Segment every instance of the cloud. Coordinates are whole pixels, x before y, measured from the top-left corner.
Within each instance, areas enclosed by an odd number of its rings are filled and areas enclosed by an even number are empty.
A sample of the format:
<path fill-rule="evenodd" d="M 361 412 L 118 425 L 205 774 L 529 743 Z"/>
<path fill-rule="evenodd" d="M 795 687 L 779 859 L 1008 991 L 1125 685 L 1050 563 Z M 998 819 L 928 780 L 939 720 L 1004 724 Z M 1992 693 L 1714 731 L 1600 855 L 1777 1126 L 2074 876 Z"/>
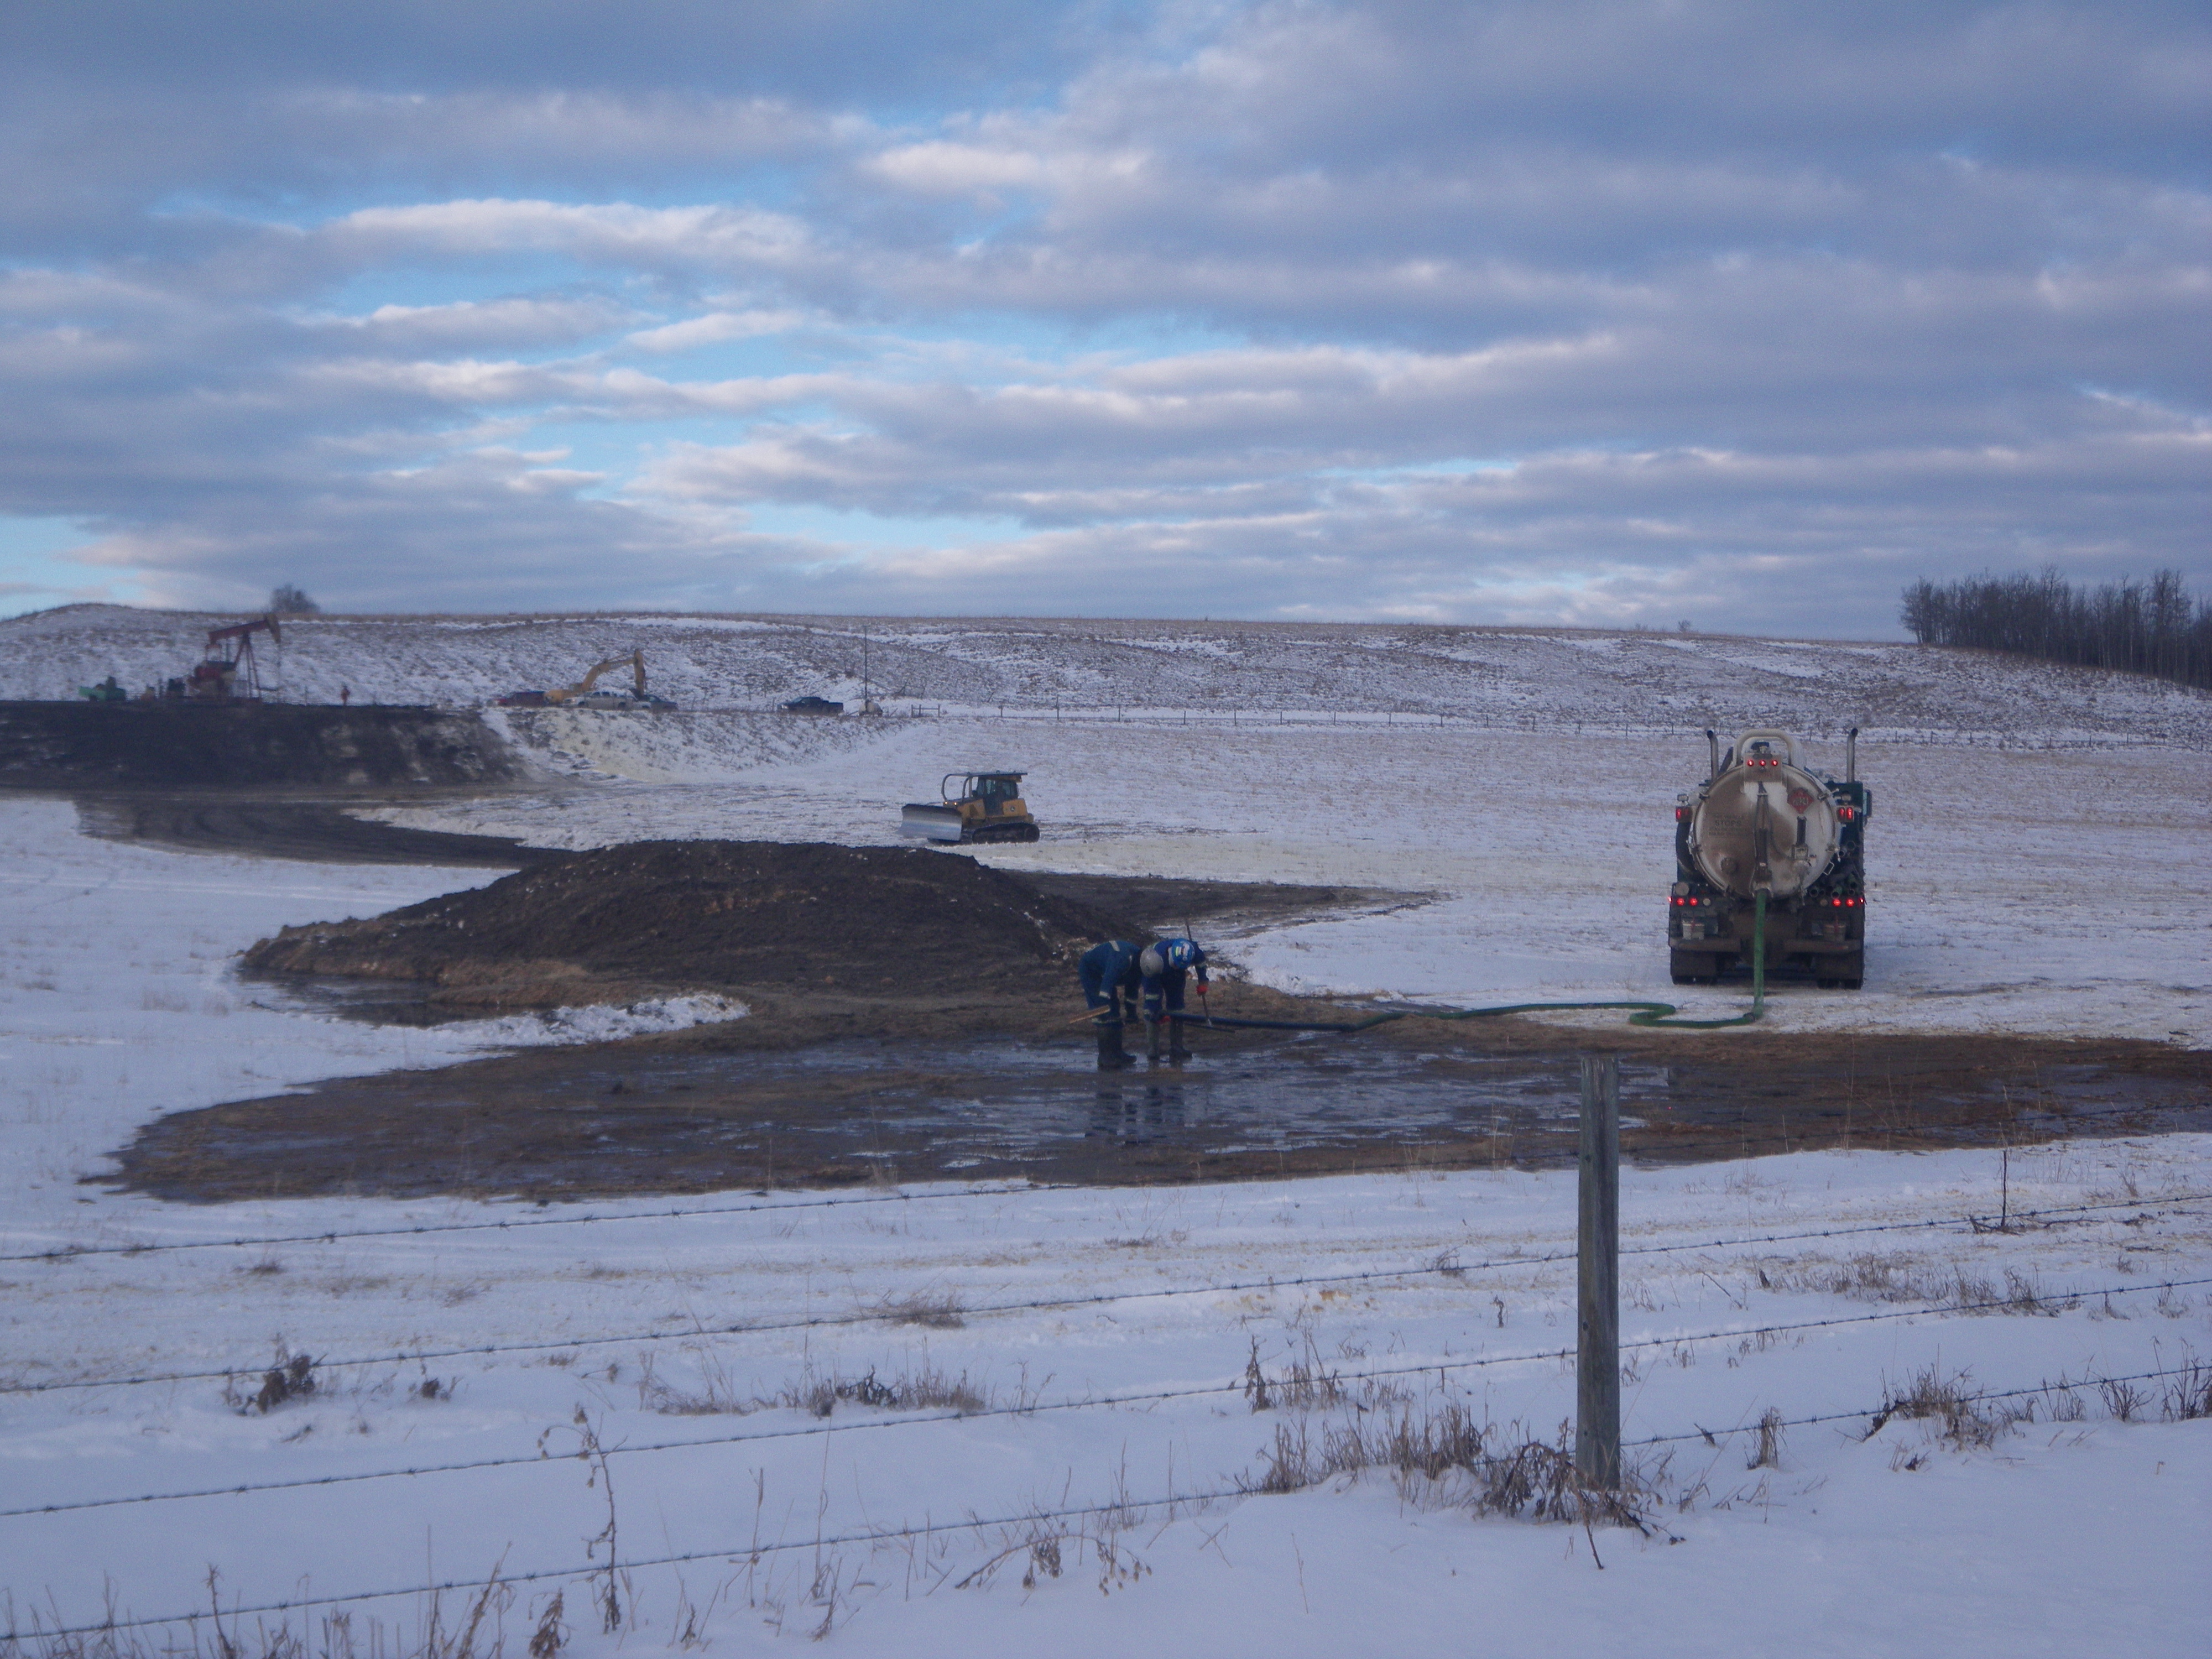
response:
<path fill-rule="evenodd" d="M 333 316 L 312 319 L 349 332 L 356 341 L 392 351 L 476 350 L 494 347 L 568 345 L 612 331 L 636 320 L 639 314 L 598 298 L 567 299 L 552 296 L 525 296 L 483 301 L 461 301 L 429 306 L 380 305 L 366 314 Z"/>
<path fill-rule="evenodd" d="M 1091 43 L 1067 34 L 1081 13 L 1030 0 L 977 0 L 953 9 L 921 0 L 816 0 L 804 7 L 732 7 L 697 0 L 635 0 L 617 24 L 586 0 L 484 0 L 459 8 L 439 0 L 237 0 L 203 16 L 185 16 L 161 0 L 84 0 L 84 3 L 24 15 L 11 33 L 12 55 L 27 72 L 124 87 L 181 84 L 204 93 L 323 85 L 533 88 L 559 87 L 643 94 L 700 89 L 783 90 L 828 100 L 910 98 L 934 88 L 964 94 L 1006 76 L 1069 66 Z"/>
<path fill-rule="evenodd" d="M 317 228 L 307 238 L 321 258 L 354 268 L 410 259 L 466 259 L 509 254 L 555 254 L 587 264 L 712 270 L 787 267 L 805 258 L 811 240 L 807 227 L 787 214 L 717 205 L 650 208 L 623 203 L 567 204 L 540 200 L 466 199 L 362 210 Z"/>
<path fill-rule="evenodd" d="M 1887 632 L 1904 579 L 2057 562 L 2078 576 L 2177 564 L 2209 584 L 2200 526 L 2212 515 L 2212 199 L 2202 175 L 2212 24 L 2191 6 L 1945 5 L 1808 12 L 1718 0 L 1033 8 L 641 6 L 615 31 L 586 8 L 272 7 L 251 0 L 191 30 L 160 6 L 52 8 L 21 30 L 0 71 L 0 216 L 15 256 L 0 276 L 0 512 L 94 526 L 101 573 L 202 599 L 294 578 L 337 605 L 749 604 L 1621 621 L 1722 606 L 1741 625 Z"/>
<path fill-rule="evenodd" d="M 581 605 L 635 604 L 647 594 L 666 605 L 719 605 L 769 597 L 763 573 L 819 558 L 823 549 L 783 538 L 750 536 L 721 526 L 704 531 L 614 502 L 576 499 L 574 487 L 592 476 L 543 468 L 514 453 L 493 451 L 465 454 L 428 468 L 349 477 L 325 495 L 313 514 L 270 517 L 258 491 L 210 491 L 199 498 L 188 521 L 113 532 L 81 556 L 88 565 L 133 571 L 149 603 L 186 606 L 250 603 L 276 581 L 312 574 L 358 611 L 532 610 L 549 587 Z"/>
<path fill-rule="evenodd" d="M 656 353 L 677 352 L 764 335 L 783 333 L 801 325 L 805 320 L 804 313 L 791 310 L 774 311 L 755 309 L 738 312 L 719 311 L 629 334 L 627 344 Z"/>

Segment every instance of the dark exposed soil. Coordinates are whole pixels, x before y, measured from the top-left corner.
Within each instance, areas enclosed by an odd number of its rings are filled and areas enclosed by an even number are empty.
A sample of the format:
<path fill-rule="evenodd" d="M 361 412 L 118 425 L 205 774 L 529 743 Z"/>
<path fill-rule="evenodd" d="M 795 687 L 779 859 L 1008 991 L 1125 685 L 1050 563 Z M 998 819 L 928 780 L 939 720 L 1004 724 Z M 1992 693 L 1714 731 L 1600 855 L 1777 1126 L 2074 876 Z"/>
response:
<path fill-rule="evenodd" d="M 1048 896 L 1124 919 L 1138 933 L 1180 933 L 1203 920 L 1209 925 L 1200 935 L 1328 911 L 1409 908 L 1430 902 L 1430 894 L 1362 888 L 1020 871 L 1016 878 Z"/>
<path fill-rule="evenodd" d="M 381 863 L 515 869 L 556 863 L 577 855 L 566 850 L 531 846 L 512 837 L 413 829 L 355 815 L 349 809 L 438 798 L 482 799 L 481 788 L 408 792 L 279 792 L 264 788 L 234 792 L 185 791 L 69 792 L 76 802 L 80 831 L 94 836 L 229 855 L 339 863 Z M 1125 918 L 1140 932 L 1161 933 L 1205 920 L 1213 928 L 1237 928 L 1324 910 L 1398 907 L 1426 902 L 1426 895 L 1336 886 L 1102 876 L 1070 872 L 1022 871 L 1015 878 L 1043 896 Z"/>
<path fill-rule="evenodd" d="M 264 704 L 115 703 L 0 701 L 0 787 L 47 789 L 297 787 L 408 788 L 495 783 L 520 777 L 522 765 L 501 738 L 474 714 L 428 708 Z"/>
<path fill-rule="evenodd" d="M 472 1012 L 626 1000 L 677 990 L 924 1000 L 953 994 L 964 1001 L 1064 997 L 1074 957 L 1101 938 L 1144 935 L 1161 915 L 1262 915 L 1359 900 L 1338 890 L 1152 881 L 1121 889 L 1107 878 L 1008 874 L 957 854 L 919 848 L 699 841 L 635 843 L 549 859 L 483 888 L 449 895 L 371 919 L 290 927 L 246 951 L 241 966 L 252 975 L 405 981 L 432 1007 Z"/>
<path fill-rule="evenodd" d="M 1046 974 L 1062 979 L 1073 957 L 1095 939 L 1130 929 L 1127 921 L 1048 895 L 973 860 L 916 848 L 719 842 L 637 842 L 577 854 L 370 920 L 290 927 L 245 953 L 247 973 L 403 980 L 434 987 L 453 1002 L 501 1009 L 630 999 L 655 991 L 753 988 L 908 996 L 947 986 L 1025 994 Z"/>
<path fill-rule="evenodd" d="M 201 791 L 76 793 L 81 832 L 107 839 L 147 842 L 185 850 L 319 862 L 426 865 L 457 867 L 527 867 L 573 856 L 565 851 L 527 846 L 513 838 L 413 829 L 353 816 L 341 798 L 285 799 L 260 790 L 234 793 Z M 391 797 L 380 794 L 361 804 L 380 804 Z M 481 798 L 482 790 L 469 790 L 469 798 Z"/>
<path fill-rule="evenodd" d="M 117 1185 L 188 1202 L 325 1194 L 516 1195 L 546 1199 L 1016 1175 L 1056 1181 L 1141 1182 L 1571 1160 L 1575 1055 L 1598 1049 L 1622 1057 L 1626 1152 L 1642 1160 L 1720 1158 L 1840 1145 L 1914 1148 L 2212 1127 L 2212 1056 L 2150 1043 L 1973 1037 L 1668 1032 L 1505 1018 L 1469 1027 L 1407 1020 L 1352 1038 L 1198 1029 L 1188 1065 L 1100 1073 L 1074 989 L 1072 958 L 1097 938 L 1419 899 L 1417 895 L 1001 872 L 948 851 L 723 842 L 643 843 L 584 854 L 538 854 L 480 836 L 406 837 L 320 804 L 261 796 L 193 808 L 182 799 L 86 804 L 119 828 L 231 849 L 349 848 L 441 862 L 539 862 L 513 877 L 369 921 L 290 929 L 250 953 L 254 972 L 307 990 L 337 980 L 416 1002 L 430 1017 L 712 988 L 744 1000 L 750 1018 L 663 1036 L 521 1052 L 434 1072 L 399 1072 L 165 1116 L 118 1152 Z M 1336 1012 L 1230 977 L 1216 981 L 1212 1008 L 1230 1018 L 1328 1018 Z"/>

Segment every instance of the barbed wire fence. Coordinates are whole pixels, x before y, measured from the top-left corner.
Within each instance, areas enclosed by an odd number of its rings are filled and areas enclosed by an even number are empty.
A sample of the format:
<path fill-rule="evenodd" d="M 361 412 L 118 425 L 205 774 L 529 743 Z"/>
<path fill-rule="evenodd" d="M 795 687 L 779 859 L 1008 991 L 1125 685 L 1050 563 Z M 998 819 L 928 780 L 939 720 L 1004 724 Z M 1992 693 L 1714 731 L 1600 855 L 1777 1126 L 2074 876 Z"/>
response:
<path fill-rule="evenodd" d="M 337 1368 L 415 1364 L 452 1358 L 566 1352 L 589 1347 L 678 1346 L 703 1339 L 774 1334 L 910 1321 L 913 1310 L 893 1299 L 882 1305 L 840 1312 L 709 1325 L 702 1322 L 678 1330 L 645 1329 L 515 1342 L 429 1346 L 361 1355 L 316 1358 L 318 1367 Z M 960 1305 L 960 1316 L 1071 1310 L 1135 1302 L 1368 1284 L 1574 1261 L 1572 1249 L 1536 1255 L 1521 1255 L 1464 1262 L 1449 1252 L 1431 1261 L 1336 1273 L 1283 1274 Z M 1982 1217 L 1964 1213 L 1936 1218 L 1623 1247 L 1624 1255 L 1653 1255 L 1943 1228 L 1987 1229 Z M 235 1379 L 241 1369 L 231 1366 L 145 1372 L 121 1376 L 0 1382 L 0 1396 Z M 2191 1194 L 2152 1200 L 2132 1199 L 2014 1212 L 2013 1224 L 2025 1226 L 2032 1220 L 2129 1208 L 2148 1211 L 2206 1200 L 2212 1194 Z"/>
<path fill-rule="evenodd" d="M 737 1217 L 898 1203 L 1001 1200 L 1040 1189 L 1036 1184 L 990 1184 L 927 1193 L 674 1206 L 298 1233 L 126 1243 L 8 1255 L 11 1262 L 99 1261 L 152 1254 L 568 1226 Z M 2191 1192 L 2008 1211 L 1996 1223 L 1977 1209 L 1838 1227 L 1732 1232 L 1690 1240 L 1628 1243 L 1621 1255 L 1656 1257 L 1907 1233 L 1964 1234 L 2117 1221 L 2131 1225 L 2212 1200 L 2212 1192 Z M 892 1415 L 592 1449 L 599 1459 L 680 1454 L 853 1432 L 913 1430 L 963 1421 L 1152 1407 L 1175 1401 L 1253 1393 L 1250 1375 L 1228 1381 Z M 1216 1297 L 1360 1284 L 1380 1287 L 1572 1261 L 1570 1250 L 1465 1261 L 1449 1250 L 1429 1261 L 1347 1273 L 1273 1275 L 1008 1300 L 961 1309 L 963 1316 L 1066 1310 L 1175 1297 Z M 1052 1508 L 916 1528 L 884 1528 L 625 1559 L 624 1571 L 713 1559 L 755 1559 L 804 1547 L 870 1547 L 925 1535 L 1047 1523 L 1110 1513 L 1127 1517 L 1249 1497 L 1261 1487 L 1239 1480 L 1154 1498 Z M 887 1306 L 670 1331 L 627 1331 L 540 1341 L 426 1346 L 314 1362 L 334 1367 L 416 1363 L 432 1358 L 536 1352 L 592 1346 L 660 1345 L 897 1320 L 902 1314 Z M 288 1480 L 90 1498 L 0 1510 L 0 1519 L 27 1521 L 74 1513 L 427 1477 L 480 1474 L 550 1462 L 542 1444 L 535 1455 L 476 1458 Z M 1895 1322 L 2022 1310 L 2019 1291 L 1974 1300 L 1963 1294 L 1902 1309 L 1659 1334 L 1621 1342 L 1621 1352 L 1686 1349 L 1715 1341 L 1759 1346 L 1795 1334 Z M 286 1615 L 318 1607 L 514 1584 L 593 1578 L 614 1571 L 611 1560 L 518 1572 L 233 1607 L 232 1617 Z M 1574 1358 L 1571 1347 L 1431 1359 L 1330 1372 L 1330 1389 L 1434 1376 L 1442 1388 L 1455 1375 Z M 1891 1399 L 1875 1408 L 1782 1417 L 1770 1409 L 1757 1423 L 1655 1434 L 1624 1443 L 1632 1448 L 1698 1440 L 1717 1446 L 1728 1436 L 1867 1419 L 1869 1437 L 1899 1407 Z M 37 1621 L 0 1638 L 10 1651 L 21 1644 L 189 1624 L 198 1613 L 117 1619 L 112 1613 L 95 1625 Z M 2034 1312 L 2202 1287 L 2212 1276 L 2083 1286 L 2038 1293 Z M 1973 1400 L 2009 1399 L 2052 1389 L 2185 1378 L 2212 1412 L 2212 1367 L 2190 1364 L 2084 1381 L 1973 1393 Z M 0 1383 L 0 1394 L 21 1395 L 236 1377 L 236 1368 L 169 1370 L 125 1376 Z"/>
<path fill-rule="evenodd" d="M 1105 1500 L 1079 1504 L 1032 1506 L 1000 1515 L 895 1527 L 874 1527 L 768 1540 L 753 1540 L 652 1555 L 634 1555 L 514 1571 L 498 1571 L 485 1578 L 457 1577 L 387 1588 L 213 1607 L 216 1619 L 289 1615 L 319 1608 L 490 1589 L 498 1586 L 595 1580 L 619 1573 L 716 1560 L 735 1566 L 794 1551 L 869 1547 L 918 1538 L 984 1534 L 994 1529 L 1029 1528 L 1071 1520 L 1111 1517 L 1118 1528 L 1134 1524 L 1139 1517 L 1165 1510 L 1172 1522 L 1178 1510 L 1202 1510 L 1218 1502 L 1250 1499 L 1283 1490 L 1243 1476 L 1202 1488 L 1140 1498 L 1121 1493 Z M 1763 1449 L 1782 1430 L 1864 1420 L 1868 1426 L 1856 1438 L 1869 1440 L 1896 1416 L 1922 1413 L 1919 1403 L 1891 1392 L 1875 1406 L 1785 1418 L 1770 1409 L 1755 1420 L 1716 1428 L 1698 1427 L 1632 1439 L 1623 1444 L 1639 1449 L 1697 1441 L 1717 1448 L 1726 1440 L 1745 1436 L 1760 1436 Z M 2196 1362 L 2113 1376 L 2094 1373 L 2004 1389 L 1958 1391 L 1945 1402 L 1954 1412 L 1999 1401 L 2103 1391 L 2107 1400 L 2129 1398 L 2116 1392 L 2135 1383 L 2181 1378 L 2212 1412 L 2212 1365 Z M 98 1623 L 48 1625 L 34 1617 L 28 1628 L 13 1625 L 0 1635 L 0 1651 L 19 1652 L 23 1645 L 143 1630 L 192 1628 L 204 1614 L 198 1609 L 168 1614 L 117 1617 L 112 1609 Z M 1164 1391 L 1133 1398 L 1150 1400 L 1243 1390 L 1248 1385 L 1243 1381 L 1211 1390 Z M 168 1501 L 162 1494 L 110 1501 L 139 1503 Z M 287 1483 L 291 1486 L 340 1483 L 346 1476 L 327 1481 Z M 281 1489 L 276 1486 L 243 1486 L 240 1492 Z M 1525 1359 L 1571 1355 L 1567 1349 L 1557 1354 L 1519 1357 Z M 793 1431 L 827 1434 L 827 1428 Z M 220 1650 L 236 1651 L 226 1640 Z M 1421 1366 L 1420 1372 L 1447 1368 Z M 928 1421 L 961 1420 L 949 1416 Z M 7 1511 L 10 1516 L 41 1511 Z"/>

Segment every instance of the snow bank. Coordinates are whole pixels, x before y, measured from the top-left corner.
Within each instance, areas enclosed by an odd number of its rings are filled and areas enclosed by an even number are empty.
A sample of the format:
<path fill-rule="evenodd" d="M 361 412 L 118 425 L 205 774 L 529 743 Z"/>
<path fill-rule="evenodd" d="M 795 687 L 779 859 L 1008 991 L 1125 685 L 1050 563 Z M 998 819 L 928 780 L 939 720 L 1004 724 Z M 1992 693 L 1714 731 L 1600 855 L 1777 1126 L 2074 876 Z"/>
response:
<path fill-rule="evenodd" d="M 569 1006 L 482 1021 L 459 1022 L 441 1028 L 447 1037 L 489 1048 L 523 1047 L 550 1042 L 592 1042 L 675 1030 L 743 1018 L 750 1012 L 743 1002 L 715 994 L 649 999 L 623 1006 Z"/>

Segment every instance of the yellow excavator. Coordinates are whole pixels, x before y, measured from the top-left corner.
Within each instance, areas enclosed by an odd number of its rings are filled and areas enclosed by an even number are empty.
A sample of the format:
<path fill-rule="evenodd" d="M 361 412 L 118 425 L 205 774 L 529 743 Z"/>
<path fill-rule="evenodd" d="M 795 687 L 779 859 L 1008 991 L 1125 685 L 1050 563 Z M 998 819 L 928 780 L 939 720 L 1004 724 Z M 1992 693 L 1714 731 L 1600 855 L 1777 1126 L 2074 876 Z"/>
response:
<path fill-rule="evenodd" d="M 549 704 L 562 705 L 579 701 L 592 695 L 600 677 L 627 662 L 633 665 L 636 690 L 641 697 L 645 692 L 645 677 L 641 650 L 635 650 L 627 657 L 613 657 L 598 663 L 576 684 L 568 687 L 550 689 L 544 694 Z"/>
<path fill-rule="evenodd" d="M 669 700 L 648 693 L 641 649 L 635 649 L 625 656 L 611 657 L 595 665 L 577 684 L 548 690 L 540 694 L 518 693 L 500 700 L 504 704 L 520 704 L 541 698 L 544 705 L 604 709 L 665 709 L 675 707 Z M 629 692 L 595 690 L 602 676 L 626 664 L 632 668 L 634 689 Z"/>

